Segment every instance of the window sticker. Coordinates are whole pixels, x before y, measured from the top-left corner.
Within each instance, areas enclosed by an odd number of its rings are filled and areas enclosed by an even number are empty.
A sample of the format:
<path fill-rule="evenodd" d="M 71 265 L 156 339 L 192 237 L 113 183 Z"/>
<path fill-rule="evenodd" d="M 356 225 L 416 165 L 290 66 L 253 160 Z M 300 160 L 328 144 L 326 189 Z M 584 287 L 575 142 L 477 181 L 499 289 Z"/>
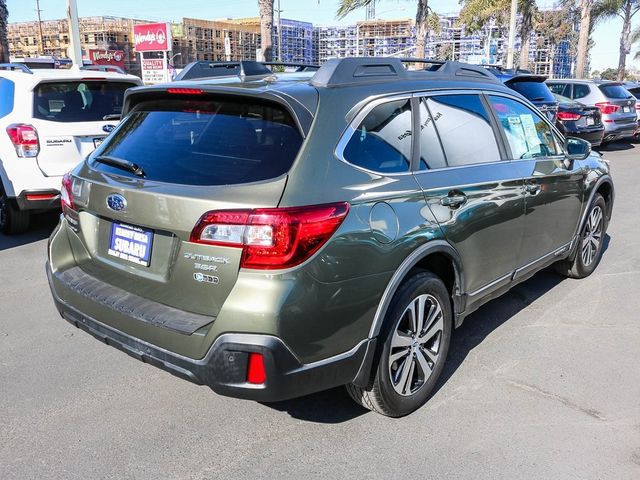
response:
<path fill-rule="evenodd" d="M 527 153 L 530 155 L 541 155 L 541 142 L 538 136 L 534 120 L 532 114 L 521 114 L 520 118 L 524 134 L 527 145 Z"/>

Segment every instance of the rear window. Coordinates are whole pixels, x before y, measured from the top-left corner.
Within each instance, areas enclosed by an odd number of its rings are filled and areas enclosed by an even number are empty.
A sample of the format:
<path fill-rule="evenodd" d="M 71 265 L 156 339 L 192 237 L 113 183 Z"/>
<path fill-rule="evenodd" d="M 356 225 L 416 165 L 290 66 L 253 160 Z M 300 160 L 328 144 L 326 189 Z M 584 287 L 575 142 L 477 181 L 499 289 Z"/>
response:
<path fill-rule="evenodd" d="M 73 122 L 102 121 L 107 115 L 119 115 L 122 111 L 124 93 L 126 89 L 137 86 L 131 83 L 123 82 L 91 81 L 78 81 L 74 82 L 49 82 L 39 84 L 34 90 L 34 117 L 40 119 L 59 122 Z"/>
<path fill-rule="evenodd" d="M 554 102 L 555 100 L 551 92 L 546 84 L 542 82 L 520 81 L 510 81 L 508 86 L 519 93 L 532 102 Z"/>
<path fill-rule="evenodd" d="M 301 146 L 303 139 L 291 115 L 282 107 L 274 103 L 225 97 L 207 97 L 206 100 L 187 101 L 179 99 L 139 103 L 126 117 L 118 128 L 96 152 L 94 156 L 108 156 L 132 162 L 142 168 L 147 179 L 161 182 L 207 186 L 249 183 L 278 177 L 286 173 L 290 168 Z M 92 167 L 102 171 L 134 177 L 132 173 L 92 160 Z"/>
<path fill-rule="evenodd" d="M 603 94 L 609 98 L 616 99 L 625 99 L 630 98 L 630 93 L 622 86 L 618 84 L 614 84 L 610 85 L 606 84 L 604 85 L 599 85 L 599 88 Z"/>

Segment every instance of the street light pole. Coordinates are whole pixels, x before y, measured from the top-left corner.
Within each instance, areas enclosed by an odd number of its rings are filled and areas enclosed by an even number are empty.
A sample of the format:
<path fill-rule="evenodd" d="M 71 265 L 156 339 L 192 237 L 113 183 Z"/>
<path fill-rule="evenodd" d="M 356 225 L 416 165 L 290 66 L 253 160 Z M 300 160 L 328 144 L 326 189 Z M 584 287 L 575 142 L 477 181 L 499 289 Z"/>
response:
<path fill-rule="evenodd" d="M 83 66 L 81 42 L 80 41 L 79 24 L 76 0 L 67 0 L 67 18 L 69 27 L 70 41 L 70 56 L 74 66 L 78 68 Z"/>
<path fill-rule="evenodd" d="M 509 25 L 508 47 L 507 56 L 507 63 L 506 67 L 510 69 L 514 67 L 514 57 L 515 35 L 516 26 L 517 4 L 517 0 L 511 0 L 510 22 Z"/>

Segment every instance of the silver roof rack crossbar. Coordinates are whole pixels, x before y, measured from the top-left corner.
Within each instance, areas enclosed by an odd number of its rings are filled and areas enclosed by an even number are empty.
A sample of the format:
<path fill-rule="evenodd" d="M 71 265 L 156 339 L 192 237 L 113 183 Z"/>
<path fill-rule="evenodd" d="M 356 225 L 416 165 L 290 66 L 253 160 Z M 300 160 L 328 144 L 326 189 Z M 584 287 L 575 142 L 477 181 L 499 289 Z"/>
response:
<path fill-rule="evenodd" d="M 27 67 L 26 65 L 18 63 L 1 63 L 0 66 L 0 70 L 8 70 L 15 71 L 19 70 L 25 73 L 29 74 L 33 74 L 32 70 Z"/>
<path fill-rule="evenodd" d="M 432 78 L 447 78 L 465 80 L 480 80 L 493 83 L 500 83 L 494 75 L 486 69 L 473 65 L 452 61 L 446 61 L 434 59 L 382 57 L 349 57 L 340 59 L 332 59 L 328 61 L 316 72 L 311 81 L 314 86 L 324 87 L 347 86 L 351 84 L 366 82 L 376 82 L 425 79 Z M 408 63 L 426 64 L 425 68 L 408 71 L 404 65 Z"/>
<path fill-rule="evenodd" d="M 320 68 L 318 65 L 290 62 L 262 62 L 242 60 L 242 61 L 217 62 L 213 61 L 198 61 L 188 64 L 180 73 L 175 80 L 190 80 L 221 77 L 236 76 L 242 79 L 246 77 L 268 75 L 274 74 L 272 69 L 267 67 L 281 66 L 284 67 L 295 67 L 297 72 L 308 71 L 314 71 Z"/>

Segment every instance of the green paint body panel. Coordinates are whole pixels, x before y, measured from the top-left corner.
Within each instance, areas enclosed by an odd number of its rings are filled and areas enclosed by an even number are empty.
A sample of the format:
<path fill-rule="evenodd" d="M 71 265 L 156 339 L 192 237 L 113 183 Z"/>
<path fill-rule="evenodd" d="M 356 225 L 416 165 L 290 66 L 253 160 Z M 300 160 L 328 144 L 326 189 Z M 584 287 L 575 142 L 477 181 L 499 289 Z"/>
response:
<path fill-rule="evenodd" d="M 321 361 L 350 352 L 374 333 L 385 315 L 377 309 L 395 273 L 411 266 L 405 263 L 412 253 L 436 240 L 449 244 L 462 262 L 455 270 L 460 281 L 453 288 L 459 321 L 483 303 L 513 284 L 512 279 L 550 263 L 541 257 L 566 246 L 553 260 L 567 257 L 594 189 L 610 180 L 608 165 L 595 153 L 586 159 L 568 162 L 565 158 L 514 160 L 496 158 L 494 163 L 397 174 L 380 174 L 352 166 L 335 154 L 339 143 L 355 116 L 372 101 L 389 96 L 452 90 L 452 82 L 432 81 L 380 82 L 340 88 L 322 88 L 309 85 L 307 77 L 298 75 L 281 82 L 265 81 L 226 83 L 212 81 L 192 84 L 219 94 L 257 97 L 280 103 L 295 116 L 305 140 L 287 175 L 255 183 L 206 187 L 155 182 L 104 173 L 84 162 L 72 172 L 80 193 L 73 198 L 80 217 L 78 229 L 63 218 L 49 241 L 49 265 L 53 292 L 64 302 L 105 325 L 134 338 L 190 359 L 203 359 L 216 340 L 226 333 L 262 334 L 280 338 L 302 365 Z M 188 240 L 199 218 L 209 210 L 312 205 L 348 201 L 350 212 L 331 239 L 311 258 L 292 269 L 268 271 L 240 269 L 241 248 L 197 244 Z M 77 266 L 93 278 L 146 300 L 212 318 L 210 322 L 189 335 L 134 319 L 65 287 L 55 274 Z M 105 254 L 112 222 L 121 222 L 154 230 L 151 265 L 145 268 Z M 498 85 L 456 80 L 454 89 L 497 92 L 528 103 L 508 88 Z M 219 281 L 216 285 L 194 281 L 197 263 L 211 264 Z M 124 213 L 109 210 L 104 198 L 114 193 L 125 196 L 129 206 Z M 468 198 L 462 207 L 453 210 L 440 202 L 453 190 L 461 192 Z M 163 87 L 151 87 L 127 95 L 129 107 L 140 96 L 162 93 Z M 542 186 L 540 195 L 533 197 L 524 194 L 525 183 L 532 179 Z M 222 259 L 218 261 L 198 261 L 199 256 Z"/>

